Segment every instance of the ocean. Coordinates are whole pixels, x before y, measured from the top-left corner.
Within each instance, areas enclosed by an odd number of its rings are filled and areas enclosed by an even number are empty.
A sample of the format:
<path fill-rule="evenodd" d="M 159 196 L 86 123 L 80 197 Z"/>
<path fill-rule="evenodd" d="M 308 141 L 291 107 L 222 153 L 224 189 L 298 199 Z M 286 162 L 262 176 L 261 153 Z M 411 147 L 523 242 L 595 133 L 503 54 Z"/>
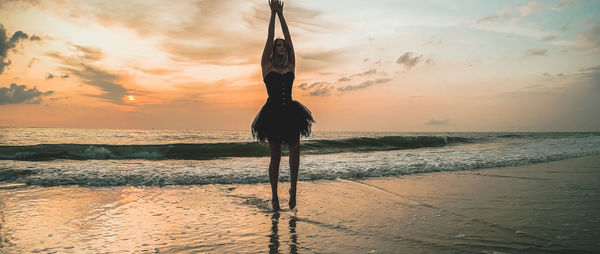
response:
<path fill-rule="evenodd" d="M 0 253 L 264 253 L 526 253 L 598 253 L 600 221 L 597 215 L 600 202 L 600 133 L 441 133 L 373 132 L 318 132 L 301 142 L 301 160 L 296 208 L 288 210 L 289 168 L 286 155 L 281 162 L 279 197 L 283 210 L 274 212 L 271 206 L 271 192 L 268 175 L 269 145 L 254 142 L 249 131 L 139 130 L 130 130 L 0 127 Z"/>
<path fill-rule="evenodd" d="M 29 128 L 0 127 L 0 184 L 23 184 L 41 186 L 152 186 L 226 184 L 251 184 L 268 182 L 268 170 L 269 154 L 268 145 L 254 142 L 249 131 L 225 131 L 110 129 Z M 328 179 L 348 179 L 403 175 L 428 172 L 470 170 L 496 167 L 517 166 L 600 154 L 600 132 L 594 132 L 437 132 L 324 132 L 315 131 L 312 136 L 301 141 L 301 161 L 299 179 L 305 181 Z M 284 154 L 281 164 L 280 181 L 289 181 L 289 168 L 284 145 Z"/>

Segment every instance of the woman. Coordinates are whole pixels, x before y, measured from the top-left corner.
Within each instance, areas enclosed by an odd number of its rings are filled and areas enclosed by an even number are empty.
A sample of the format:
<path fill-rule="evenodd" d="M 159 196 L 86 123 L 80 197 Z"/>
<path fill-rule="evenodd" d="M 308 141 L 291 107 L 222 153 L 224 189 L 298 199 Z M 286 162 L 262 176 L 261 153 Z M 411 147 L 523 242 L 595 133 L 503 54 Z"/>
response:
<path fill-rule="evenodd" d="M 308 136 L 311 131 L 311 126 L 314 122 L 309 110 L 297 101 L 292 100 L 292 86 L 294 78 L 295 62 L 295 55 L 289 31 L 283 15 L 283 3 L 279 0 L 269 0 L 271 15 L 268 30 L 268 36 L 262 56 L 261 63 L 263 78 L 268 94 L 268 99 L 252 123 L 252 130 L 253 136 L 263 143 L 266 139 L 269 143 L 270 153 L 269 175 L 272 192 L 272 205 L 274 210 L 280 210 L 278 198 L 277 189 L 281 156 L 281 144 L 285 142 L 289 147 L 290 181 L 291 181 L 289 206 L 292 210 L 296 205 L 297 178 L 299 167 L 300 146 L 299 142 L 300 136 Z M 279 39 L 273 40 L 276 14 L 279 18 L 285 39 Z"/>

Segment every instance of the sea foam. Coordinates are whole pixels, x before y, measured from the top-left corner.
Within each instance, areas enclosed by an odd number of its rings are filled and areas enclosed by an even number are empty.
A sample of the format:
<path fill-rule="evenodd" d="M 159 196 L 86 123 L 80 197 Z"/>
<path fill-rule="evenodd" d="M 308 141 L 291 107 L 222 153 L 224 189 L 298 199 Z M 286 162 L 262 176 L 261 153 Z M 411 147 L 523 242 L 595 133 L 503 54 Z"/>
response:
<path fill-rule="evenodd" d="M 0 181 L 48 186 L 65 185 L 100 186 L 141 185 L 191 185 L 214 184 L 245 184 L 268 182 L 268 168 L 269 158 L 258 153 L 254 156 L 223 156 L 222 146 L 232 146 L 227 144 L 199 146 L 198 145 L 175 145 L 157 146 L 166 150 L 164 152 L 157 148 L 122 146 L 118 149 L 109 149 L 104 146 L 76 146 L 86 159 L 58 159 L 33 161 L 21 160 L 0 160 Z M 446 138 L 446 144 L 442 143 L 421 147 L 374 151 L 358 149 L 354 152 L 323 153 L 321 148 L 312 148 L 313 154 L 303 153 L 301 160 L 300 180 L 342 179 L 385 176 L 394 176 L 427 172 L 469 170 L 497 167 L 516 166 L 600 154 L 600 135 L 580 136 L 567 136 L 523 138 L 524 137 L 478 138 L 476 143 L 471 139 L 455 142 Z M 203 151 L 221 156 L 217 158 L 199 160 L 179 159 L 169 159 L 169 147 L 175 150 L 178 155 Z M 348 141 L 335 141 L 337 147 L 372 147 L 374 142 L 390 142 L 389 138 L 383 139 L 361 139 Z M 289 179 L 287 157 L 281 160 L 282 169 L 280 175 L 282 182 Z M 265 146 L 257 143 L 245 143 L 236 148 L 241 150 Z M 114 159 L 124 155 L 137 158 L 131 159 Z M 226 155 L 235 155 L 242 152 L 233 150 Z M 27 156 L 30 151 L 22 152 L 20 156 Z M 159 158 L 166 154 L 167 158 L 153 159 L 147 158 Z"/>

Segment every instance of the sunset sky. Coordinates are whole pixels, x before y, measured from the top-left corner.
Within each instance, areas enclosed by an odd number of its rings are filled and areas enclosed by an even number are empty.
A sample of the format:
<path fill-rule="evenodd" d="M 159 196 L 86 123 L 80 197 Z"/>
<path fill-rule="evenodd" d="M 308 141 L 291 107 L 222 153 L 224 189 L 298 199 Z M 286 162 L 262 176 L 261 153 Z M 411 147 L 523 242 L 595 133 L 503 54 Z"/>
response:
<path fill-rule="evenodd" d="M 429 0 L 414 1 L 386 0 L 352 1 L 285 0 L 284 11 L 294 44 L 297 62 L 293 96 L 312 111 L 316 121 L 314 130 L 407 131 L 600 131 L 600 1 L 569 0 L 531 1 Z M 267 0 L 125 1 L 84 1 L 80 0 L 22 1 L 0 0 L 0 126 L 39 127 L 195 129 L 202 130 L 248 130 L 255 115 L 264 103 L 267 97 L 260 71 L 260 59 L 266 38 L 269 13 Z M 277 22 L 276 37 L 284 37 Z"/>

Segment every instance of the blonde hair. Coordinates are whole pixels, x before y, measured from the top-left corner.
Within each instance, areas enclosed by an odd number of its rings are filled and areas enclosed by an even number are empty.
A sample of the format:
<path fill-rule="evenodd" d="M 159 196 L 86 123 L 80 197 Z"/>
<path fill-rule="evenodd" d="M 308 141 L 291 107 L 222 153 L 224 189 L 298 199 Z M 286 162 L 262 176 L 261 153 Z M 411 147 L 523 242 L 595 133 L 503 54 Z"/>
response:
<path fill-rule="evenodd" d="M 285 40 L 281 38 L 278 38 L 273 41 L 273 45 L 271 54 L 270 59 L 271 59 L 271 63 L 279 67 L 284 67 L 288 65 L 288 57 L 290 52 L 290 48 L 289 47 L 285 41 Z M 276 62 L 276 58 L 277 52 L 276 53 L 277 48 L 276 45 L 279 40 L 283 41 L 284 42 L 283 44 L 286 49 L 286 53 L 285 54 L 279 63 Z"/>

